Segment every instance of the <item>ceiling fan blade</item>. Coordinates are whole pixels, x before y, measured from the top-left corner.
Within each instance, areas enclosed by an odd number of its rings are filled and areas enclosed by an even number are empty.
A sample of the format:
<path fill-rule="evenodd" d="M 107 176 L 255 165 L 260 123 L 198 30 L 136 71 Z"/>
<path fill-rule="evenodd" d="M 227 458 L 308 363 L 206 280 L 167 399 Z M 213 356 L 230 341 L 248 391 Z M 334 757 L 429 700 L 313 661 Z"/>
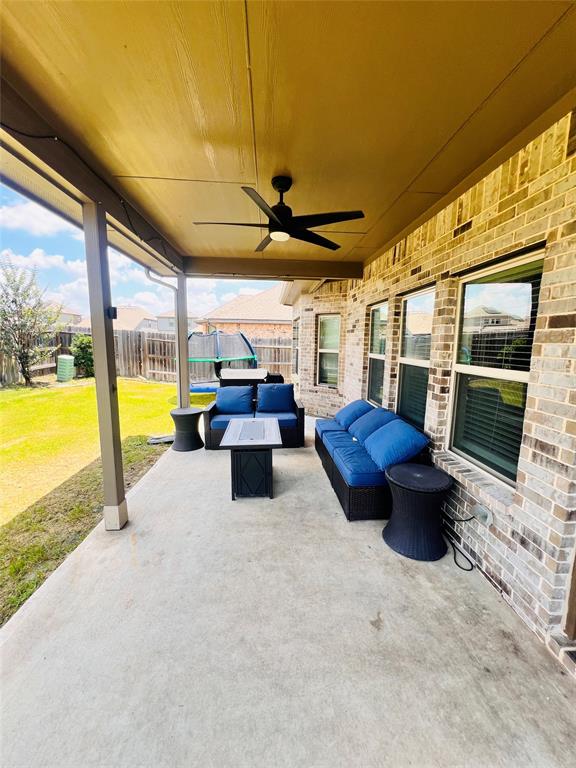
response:
<path fill-rule="evenodd" d="M 268 234 L 260 243 L 256 248 L 255 251 L 263 251 L 272 241 L 271 237 Z"/>
<path fill-rule="evenodd" d="M 326 225 L 334 223 L 364 218 L 364 211 L 341 211 L 339 212 L 330 212 L 298 216 L 292 217 L 291 224 L 300 227 L 308 228 Z"/>
<path fill-rule="evenodd" d="M 268 226 L 264 224 L 244 223 L 218 222 L 192 222 L 196 225 L 205 225 L 234 226 L 251 227 L 260 228 Z"/>
<path fill-rule="evenodd" d="M 246 186 L 242 186 L 241 188 L 266 215 L 266 216 L 277 224 L 281 225 L 281 221 L 271 208 L 254 188 Z"/>
<path fill-rule="evenodd" d="M 307 242 L 326 248 L 333 250 L 337 250 L 342 246 L 316 233 L 305 230 L 296 230 L 290 229 L 289 233 L 292 238 Z"/>

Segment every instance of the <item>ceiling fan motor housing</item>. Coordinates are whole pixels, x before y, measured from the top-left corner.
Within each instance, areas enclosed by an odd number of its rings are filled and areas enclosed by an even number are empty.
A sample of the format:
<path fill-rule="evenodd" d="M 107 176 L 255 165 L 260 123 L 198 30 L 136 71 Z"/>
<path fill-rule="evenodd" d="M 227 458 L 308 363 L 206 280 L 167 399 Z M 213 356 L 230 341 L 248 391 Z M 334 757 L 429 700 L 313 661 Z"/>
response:
<path fill-rule="evenodd" d="M 291 188 L 292 184 L 292 177 L 283 175 L 279 175 L 272 178 L 272 187 L 278 192 L 282 194 L 286 192 Z"/>

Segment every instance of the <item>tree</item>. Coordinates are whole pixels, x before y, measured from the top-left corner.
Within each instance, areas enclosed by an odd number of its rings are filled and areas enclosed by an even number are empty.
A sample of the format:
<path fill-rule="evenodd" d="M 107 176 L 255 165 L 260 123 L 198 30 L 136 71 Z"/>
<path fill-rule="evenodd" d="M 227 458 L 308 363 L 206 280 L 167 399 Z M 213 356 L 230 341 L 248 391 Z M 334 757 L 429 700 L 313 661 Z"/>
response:
<path fill-rule="evenodd" d="M 26 386 L 30 386 L 32 382 L 31 368 L 34 364 L 45 361 L 56 351 L 57 347 L 48 347 L 47 343 L 54 333 L 60 312 L 60 307 L 49 306 L 44 299 L 44 291 L 37 285 L 35 272 L 25 269 L 20 269 L 8 264 L 2 264 L 0 276 L 0 351 L 17 362 Z"/>
<path fill-rule="evenodd" d="M 85 334 L 76 334 L 73 339 L 70 350 L 74 357 L 74 364 L 79 371 L 82 371 L 83 375 L 87 377 L 94 377 L 94 364 L 93 357 L 92 336 Z"/>

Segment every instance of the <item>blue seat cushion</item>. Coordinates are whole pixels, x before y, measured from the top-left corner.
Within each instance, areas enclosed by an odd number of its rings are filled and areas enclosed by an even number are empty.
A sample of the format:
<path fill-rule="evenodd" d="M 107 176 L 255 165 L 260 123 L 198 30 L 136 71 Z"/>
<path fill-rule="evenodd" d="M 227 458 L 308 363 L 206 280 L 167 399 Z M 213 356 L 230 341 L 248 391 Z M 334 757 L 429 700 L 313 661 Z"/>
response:
<path fill-rule="evenodd" d="M 428 438 L 411 425 L 399 418 L 389 422 L 374 432 L 366 439 L 364 447 L 376 465 L 382 470 L 386 470 L 391 466 L 405 462 L 413 458 L 428 445 Z"/>
<path fill-rule="evenodd" d="M 339 424 L 347 430 L 353 422 L 369 411 L 373 409 L 373 406 L 364 400 L 356 400 L 345 406 L 336 413 L 334 417 Z"/>
<path fill-rule="evenodd" d="M 255 418 L 274 418 L 278 419 L 280 428 L 296 428 L 298 420 L 296 415 L 293 411 L 283 412 L 273 412 L 275 413 L 255 411 Z"/>
<path fill-rule="evenodd" d="M 211 419 L 210 424 L 212 429 L 217 429 L 219 430 L 226 429 L 230 420 L 237 419 L 249 419 L 253 417 L 253 413 L 251 411 L 250 413 L 238 414 L 226 414 L 216 413 Z"/>
<path fill-rule="evenodd" d="M 257 390 L 257 410 L 261 412 L 278 413 L 294 411 L 295 409 L 293 384 L 259 384 Z"/>
<path fill-rule="evenodd" d="M 383 408 L 377 407 L 366 413 L 351 424 L 349 431 L 363 446 L 366 439 L 375 431 L 389 422 L 397 418 L 397 415 L 393 412 Z"/>
<path fill-rule="evenodd" d="M 347 447 L 341 447 L 336 449 L 334 453 L 334 462 L 347 484 L 353 487 L 366 487 L 383 486 L 387 484 L 385 473 L 379 469 L 363 447 L 359 443 L 355 442 Z"/>
<path fill-rule="evenodd" d="M 253 410 L 253 393 L 252 386 L 232 386 L 219 388 L 216 394 L 216 407 L 218 412 L 222 414 L 251 414 Z"/>
<path fill-rule="evenodd" d="M 356 441 L 348 431 L 329 431 L 324 434 L 322 440 L 330 456 L 334 457 L 334 452 L 336 448 L 345 447 L 356 444 Z"/>
<path fill-rule="evenodd" d="M 315 426 L 316 433 L 321 437 L 327 432 L 337 431 L 340 432 L 345 431 L 345 428 L 333 419 L 317 419 Z"/>

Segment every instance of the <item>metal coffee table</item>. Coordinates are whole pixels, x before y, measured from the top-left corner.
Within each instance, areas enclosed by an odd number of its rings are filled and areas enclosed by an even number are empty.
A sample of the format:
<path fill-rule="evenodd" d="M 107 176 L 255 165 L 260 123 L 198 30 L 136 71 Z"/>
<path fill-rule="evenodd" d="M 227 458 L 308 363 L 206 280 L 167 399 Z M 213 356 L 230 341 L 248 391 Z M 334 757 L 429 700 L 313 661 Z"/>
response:
<path fill-rule="evenodd" d="M 231 468 L 232 500 L 241 497 L 254 497 L 267 496 L 273 499 L 272 449 L 283 447 L 278 421 L 275 417 L 264 419 L 234 419 L 230 421 L 220 444 L 220 448 L 228 448 L 231 452 Z"/>

